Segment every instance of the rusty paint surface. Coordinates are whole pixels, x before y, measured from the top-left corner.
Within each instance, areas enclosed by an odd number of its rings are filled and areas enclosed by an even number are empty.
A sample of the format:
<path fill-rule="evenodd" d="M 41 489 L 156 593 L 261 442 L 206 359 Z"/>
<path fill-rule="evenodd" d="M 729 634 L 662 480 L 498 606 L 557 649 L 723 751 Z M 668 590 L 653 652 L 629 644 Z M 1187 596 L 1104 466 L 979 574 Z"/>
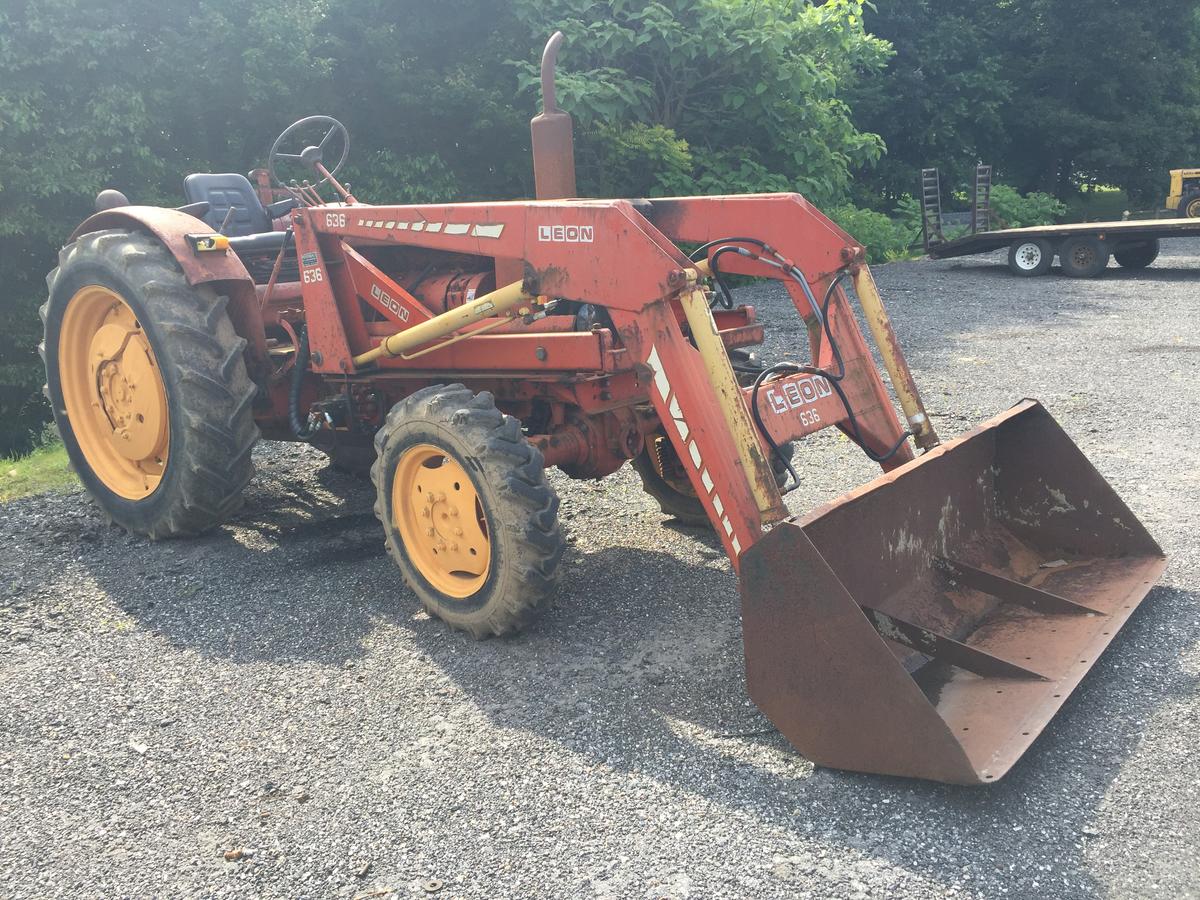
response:
<path fill-rule="evenodd" d="M 815 762 L 834 767 L 968 784 L 988 783 L 1001 778 L 1029 747 L 1146 595 L 1166 564 L 1160 547 L 1043 407 L 1028 400 L 990 422 L 806 516 L 783 523 L 743 556 L 741 575 L 747 676 L 752 698 L 798 749 Z M 890 628 L 894 620 L 917 629 L 903 634 Z"/>

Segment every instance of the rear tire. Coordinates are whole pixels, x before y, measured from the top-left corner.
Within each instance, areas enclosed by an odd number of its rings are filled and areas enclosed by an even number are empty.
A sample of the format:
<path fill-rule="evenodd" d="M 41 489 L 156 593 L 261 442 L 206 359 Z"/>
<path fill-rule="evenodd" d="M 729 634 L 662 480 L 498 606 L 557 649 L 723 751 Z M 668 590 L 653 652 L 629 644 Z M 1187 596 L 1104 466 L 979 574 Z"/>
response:
<path fill-rule="evenodd" d="M 1108 264 L 1110 253 L 1103 243 L 1095 237 L 1087 236 L 1074 236 L 1064 240 L 1059 249 L 1059 257 L 1063 273 L 1070 277 L 1079 278 L 1093 278 L 1101 274 Z"/>
<path fill-rule="evenodd" d="M 1015 241 L 1009 248 L 1008 263 L 1010 270 L 1015 274 L 1022 277 L 1032 277 L 1044 275 L 1050 270 L 1054 257 L 1053 247 L 1049 241 L 1039 238 L 1027 238 Z"/>
<path fill-rule="evenodd" d="M 1158 238 L 1142 242 L 1122 245 L 1115 250 L 1113 257 L 1121 267 L 1129 269 L 1144 269 L 1153 263 L 1159 254 L 1160 246 Z"/>
<path fill-rule="evenodd" d="M 1196 192 L 1192 192 L 1182 197 L 1177 210 L 1179 217 L 1184 218 L 1200 218 L 1200 193 Z"/>
<path fill-rule="evenodd" d="M 384 527 L 387 550 L 423 606 L 433 615 L 477 639 L 517 632 L 547 604 L 556 586 L 565 541 L 557 522 L 558 498 L 545 480 L 543 456 L 523 435 L 518 420 L 497 410 L 490 392 L 476 394 L 460 384 L 425 387 L 394 406 L 375 438 L 377 458 L 371 472 L 377 495 L 375 513 Z"/>
<path fill-rule="evenodd" d="M 123 527 L 156 539 L 202 532 L 223 522 L 240 506 L 242 491 L 254 471 L 250 454 L 259 434 L 251 411 L 256 389 L 247 374 L 242 354 L 247 342 L 238 336 L 225 310 L 227 299 L 206 286 L 191 287 L 171 253 L 152 236 L 123 229 L 88 233 L 61 250 L 58 267 L 47 276 L 49 299 L 40 309 L 45 337 L 39 348 L 47 371 L 47 394 L 71 464 L 106 516 Z"/>

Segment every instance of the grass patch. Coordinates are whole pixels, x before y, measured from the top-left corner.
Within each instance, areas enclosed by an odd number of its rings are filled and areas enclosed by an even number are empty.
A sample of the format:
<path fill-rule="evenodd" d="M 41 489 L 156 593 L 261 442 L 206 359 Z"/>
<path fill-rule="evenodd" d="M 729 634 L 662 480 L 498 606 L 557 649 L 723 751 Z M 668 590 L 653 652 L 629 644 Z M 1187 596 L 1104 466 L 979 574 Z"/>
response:
<path fill-rule="evenodd" d="M 53 443 L 36 449 L 26 456 L 0 459 L 0 502 L 52 491 L 61 491 L 79 484 L 74 472 L 70 469 L 65 448 L 59 443 Z"/>

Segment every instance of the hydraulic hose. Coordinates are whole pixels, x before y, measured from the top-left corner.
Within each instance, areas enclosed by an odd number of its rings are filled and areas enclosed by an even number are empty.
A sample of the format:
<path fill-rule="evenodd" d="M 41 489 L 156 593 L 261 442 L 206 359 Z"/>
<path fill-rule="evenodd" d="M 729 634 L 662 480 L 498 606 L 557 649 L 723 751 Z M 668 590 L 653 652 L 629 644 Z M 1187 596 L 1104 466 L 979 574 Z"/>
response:
<path fill-rule="evenodd" d="M 288 411 L 290 427 L 298 439 L 307 441 L 313 435 L 313 430 L 307 427 L 300 413 L 300 400 L 304 376 L 308 368 L 310 357 L 310 351 L 307 327 L 303 326 L 300 331 L 299 342 L 293 367 L 289 393 Z"/>

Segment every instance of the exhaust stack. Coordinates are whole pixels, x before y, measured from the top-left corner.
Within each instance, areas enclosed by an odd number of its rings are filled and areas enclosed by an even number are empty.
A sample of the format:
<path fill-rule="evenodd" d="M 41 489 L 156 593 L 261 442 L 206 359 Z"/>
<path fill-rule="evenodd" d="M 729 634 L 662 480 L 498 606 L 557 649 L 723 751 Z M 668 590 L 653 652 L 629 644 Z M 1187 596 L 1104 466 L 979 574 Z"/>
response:
<path fill-rule="evenodd" d="M 557 107 L 555 88 L 555 70 L 557 54 L 564 39 L 563 32 L 557 31 L 551 36 L 544 49 L 541 65 L 543 111 L 531 120 L 531 131 L 536 197 L 539 201 L 577 197 L 573 140 L 573 128 L 571 116 Z"/>

